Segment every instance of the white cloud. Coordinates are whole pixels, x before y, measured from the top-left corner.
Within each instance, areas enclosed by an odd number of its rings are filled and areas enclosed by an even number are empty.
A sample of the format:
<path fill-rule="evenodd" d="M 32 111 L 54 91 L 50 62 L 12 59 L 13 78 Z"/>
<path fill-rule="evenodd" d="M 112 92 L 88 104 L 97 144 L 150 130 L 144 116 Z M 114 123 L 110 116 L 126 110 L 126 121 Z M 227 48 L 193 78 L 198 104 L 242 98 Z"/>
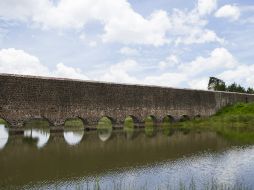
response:
<path fill-rule="evenodd" d="M 53 77 L 54 76 L 57 76 L 67 78 L 71 78 L 87 80 L 89 78 L 84 74 L 83 74 L 79 68 L 77 68 L 69 67 L 63 64 L 64 63 L 60 63 L 56 65 L 56 70 L 52 72 Z"/>
<path fill-rule="evenodd" d="M 135 56 L 139 54 L 138 50 L 134 48 L 124 47 L 123 47 L 118 51 L 122 54 L 128 56 Z"/>
<path fill-rule="evenodd" d="M 176 44 L 184 44 L 188 45 L 193 44 L 199 44 L 211 42 L 215 42 L 224 43 L 224 39 L 219 38 L 215 32 L 210 30 L 204 29 L 202 30 L 198 28 L 199 29 L 194 29 L 190 30 L 190 34 L 184 37 L 178 37 L 176 40 Z"/>
<path fill-rule="evenodd" d="M 225 5 L 219 9 L 215 14 L 216 17 L 221 18 L 227 18 L 233 21 L 234 21 L 239 19 L 241 12 L 240 14 L 240 9 L 235 5 Z"/>
<path fill-rule="evenodd" d="M 133 10 L 130 4 L 127 0 L 85 0 L 61 0 L 55 4 L 49 0 L 42 0 L 38 1 L 28 0 L 12 0 L 8 1 L 0 0 L 0 18 L 8 20 L 18 20 L 24 22 L 32 23 L 45 29 L 49 29 L 53 28 L 62 30 L 67 29 L 75 29 L 79 30 L 86 26 L 87 23 L 95 21 L 99 21 L 102 25 L 104 29 L 103 33 L 100 35 L 102 42 L 114 42 L 126 44 L 138 44 L 158 46 L 164 45 L 173 42 L 177 39 L 178 43 L 192 44 L 193 43 L 201 43 L 220 42 L 220 40 L 214 32 L 206 28 L 207 20 L 201 19 L 201 17 L 211 13 L 217 6 L 217 0 L 198 0 L 197 6 L 189 12 L 176 9 L 170 14 L 163 10 L 157 10 L 153 12 L 145 18 L 140 14 Z M 86 35 L 81 35 L 80 37 L 83 41 Z"/>
<path fill-rule="evenodd" d="M 223 48 L 217 48 L 213 50 L 208 57 L 198 57 L 194 60 L 189 63 L 181 64 L 179 67 L 179 69 L 191 76 L 196 76 L 204 72 L 207 74 L 207 72 L 211 73 L 215 71 L 226 69 L 230 69 L 236 67 L 237 63 L 237 62 L 233 56 L 227 49 Z"/>
<path fill-rule="evenodd" d="M 200 15 L 204 15 L 212 13 L 217 7 L 217 0 L 198 0 L 198 3 L 197 8 Z"/>
<path fill-rule="evenodd" d="M 193 88 L 206 90 L 209 76 L 217 76 L 228 83 L 237 82 L 247 86 L 254 86 L 254 65 L 249 65 L 239 64 L 230 52 L 224 48 L 217 48 L 211 51 L 207 57 L 200 56 L 191 61 L 185 63 L 181 62 L 177 56 L 172 54 L 165 59 L 166 63 L 165 64 L 159 63 L 157 72 L 142 78 L 138 77 L 137 73 L 143 72 L 143 68 L 139 63 L 132 59 L 129 59 L 110 66 L 108 69 L 95 75 L 90 79 L 110 82 L 123 83 L 148 84 L 175 87 L 180 87 L 184 85 Z M 0 73 L 27 74 L 31 75 L 48 76 L 81 79 L 89 79 L 86 74 L 82 72 L 79 68 L 75 68 L 67 66 L 62 63 L 57 64 L 55 69 L 50 71 L 49 68 L 42 64 L 38 58 L 22 50 L 12 49 L 0 49 Z M 161 67 L 166 68 L 170 68 L 170 71 L 165 71 L 161 72 Z"/>
<path fill-rule="evenodd" d="M 138 63 L 134 60 L 133 60 L 129 59 L 131 60 L 126 60 L 122 62 L 118 63 L 114 65 L 111 65 L 109 69 L 102 75 L 97 78 L 96 79 L 96 80 L 113 82 L 122 83 L 140 83 L 137 78 L 130 75 L 130 72 L 136 71 L 138 67 Z"/>
<path fill-rule="evenodd" d="M 179 60 L 177 56 L 172 54 L 173 55 L 168 56 L 164 61 L 159 62 L 159 68 L 162 69 L 175 67 L 177 67 L 175 66 L 179 64 Z"/>
<path fill-rule="evenodd" d="M 237 82 L 238 83 L 248 86 L 254 86 L 254 74 L 253 76 L 254 70 L 254 65 L 247 65 L 239 64 L 238 66 L 233 69 L 229 70 L 226 70 L 219 74 L 218 73 L 218 77 L 222 78 L 223 79 L 229 83 Z"/>
<path fill-rule="evenodd" d="M 197 89 L 202 89 L 206 90 L 208 86 L 208 84 L 209 78 L 207 77 L 203 77 L 205 78 L 196 78 L 187 82 L 190 88 Z"/>
<path fill-rule="evenodd" d="M 164 86 L 168 86 L 175 87 L 180 86 L 181 83 L 186 81 L 187 80 L 187 76 L 183 73 L 177 73 L 171 72 L 173 73 L 164 73 L 160 75 L 156 76 L 149 76 L 144 79 L 144 83 L 147 84 L 157 85 Z"/>
<path fill-rule="evenodd" d="M 22 50 L 17 50 L 13 48 L 9 48 L 11 49 L 1 49 L 0 52 L 0 72 L 3 73 L 12 73 L 19 74 L 38 75 L 49 75 L 49 71 L 48 68 L 41 64 L 38 58 L 34 56 L 29 54 Z"/>
<path fill-rule="evenodd" d="M 8 49 L 1 49 L 0 52 L 0 73 L 19 74 L 26 75 L 47 76 L 64 77 L 68 78 L 83 79 L 88 79 L 88 77 L 82 73 L 79 69 L 71 67 L 66 66 L 62 63 L 57 64 L 55 70 L 51 71 L 46 66 L 42 64 L 38 58 L 22 50 L 19 50 L 12 48 Z"/>
<path fill-rule="evenodd" d="M 215 42 L 223 43 L 224 41 L 223 39 L 219 38 L 215 32 L 206 28 L 208 21 L 204 19 L 200 16 L 196 9 L 193 10 L 189 12 L 183 11 L 181 11 L 177 9 L 175 9 L 172 14 L 173 15 L 170 15 L 172 25 L 171 34 L 175 40 L 174 41 L 176 45 L 181 44 L 189 45 L 192 44 L 197 44 Z"/>

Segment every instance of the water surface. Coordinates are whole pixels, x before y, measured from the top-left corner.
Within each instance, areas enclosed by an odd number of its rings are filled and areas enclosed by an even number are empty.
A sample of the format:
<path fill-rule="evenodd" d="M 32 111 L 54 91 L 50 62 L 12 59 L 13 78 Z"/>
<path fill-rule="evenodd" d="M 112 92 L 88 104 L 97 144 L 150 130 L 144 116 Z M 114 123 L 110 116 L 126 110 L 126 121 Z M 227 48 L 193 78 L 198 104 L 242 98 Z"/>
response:
<path fill-rule="evenodd" d="M 66 130 L 62 133 L 51 133 L 46 129 L 26 129 L 24 135 L 9 135 L 7 129 L 1 124 L 0 129 L 0 189 L 95 189 L 99 186 L 102 189 L 150 189 L 178 189 L 183 185 L 187 187 L 194 184 L 196 189 L 202 189 L 212 183 L 233 187 L 241 184 L 254 190 L 254 145 L 245 145 L 230 141 L 215 133 L 216 132 L 176 131 L 173 133 L 165 133 L 158 131 L 152 135 L 146 135 L 145 130 L 127 130 L 115 131 L 103 129 L 96 131 L 84 132 L 84 130 Z"/>

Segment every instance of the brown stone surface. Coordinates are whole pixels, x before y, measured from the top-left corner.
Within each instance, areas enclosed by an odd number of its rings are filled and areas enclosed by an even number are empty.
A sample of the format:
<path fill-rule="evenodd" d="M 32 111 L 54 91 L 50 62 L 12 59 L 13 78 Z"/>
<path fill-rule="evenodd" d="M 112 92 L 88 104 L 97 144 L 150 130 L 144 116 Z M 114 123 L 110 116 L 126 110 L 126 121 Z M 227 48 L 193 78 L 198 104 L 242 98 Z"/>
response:
<path fill-rule="evenodd" d="M 238 102 L 254 101 L 254 95 L 243 94 L 239 93 L 219 92 L 184 89 L 179 89 L 155 86 L 129 85 L 97 82 L 65 79 L 27 76 L 0 74 L 0 118 L 4 119 L 14 127 L 21 127 L 25 121 L 35 118 L 46 118 L 53 126 L 63 125 L 66 119 L 79 117 L 89 124 L 96 124 L 101 117 L 106 116 L 110 117 L 116 123 L 121 124 L 128 115 L 135 116 L 141 123 L 147 115 L 154 115 L 159 122 L 167 115 L 171 115 L 175 118 L 180 118 L 183 114 L 192 118 L 198 115 L 203 117 L 212 115 L 219 109 L 226 105 Z"/>

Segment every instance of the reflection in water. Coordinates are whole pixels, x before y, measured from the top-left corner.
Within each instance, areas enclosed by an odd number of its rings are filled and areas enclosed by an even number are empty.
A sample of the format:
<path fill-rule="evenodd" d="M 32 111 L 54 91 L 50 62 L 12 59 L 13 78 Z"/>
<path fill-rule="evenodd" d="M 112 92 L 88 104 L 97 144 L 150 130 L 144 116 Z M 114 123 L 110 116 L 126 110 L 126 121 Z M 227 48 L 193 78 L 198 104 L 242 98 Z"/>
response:
<path fill-rule="evenodd" d="M 64 133 L 64 138 L 67 143 L 67 144 L 71 145 L 75 145 L 79 143 L 80 143 L 80 142 L 82 139 L 84 135 L 84 130 L 65 130 Z"/>
<path fill-rule="evenodd" d="M 182 181 L 188 189 L 191 179 L 195 180 L 196 189 L 204 189 L 202 185 L 209 183 L 212 178 L 219 184 L 226 184 L 230 186 L 244 179 L 243 183 L 248 185 L 250 189 L 254 189 L 254 183 L 253 179 L 254 173 L 254 147 L 249 145 L 245 146 L 227 140 L 215 133 L 211 132 L 199 132 L 191 131 L 187 134 L 177 130 L 169 137 L 158 131 L 155 136 L 148 138 L 145 135 L 143 130 L 133 132 L 138 135 L 130 140 L 126 140 L 127 131 L 114 131 L 110 128 L 102 128 L 97 131 L 91 131 L 87 133 L 85 140 L 81 140 L 78 146 L 69 147 L 65 141 L 62 134 L 55 133 L 51 135 L 49 142 L 41 151 L 24 142 L 22 136 L 9 136 L 8 144 L 0 153 L 0 188 L 7 189 L 87 189 L 87 184 L 90 189 L 94 189 L 95 179 L 97 179 L 101 189 L 113 189 L 118 185 L 123 185 L 121 189 L 166 189 L 167 184 L 170 184 L 171 189 L 181 189 L 177 187 Z M 106 143 L 101 143 L 97 137 L 98 133 L 101 140 L 111 139 Z M 30 130 L 29 137 L 33 136 Z"/>
<path fill-rule="evenodd" d="M 134 128 L 126 128 L 125 130 L 124 128 L 125 134 L 127 139 L 130 140 L 134 137 L 134 130 L 135 132 Z"/>
<path fill-rule="evenodd" d="M 107 117 L 102 117 L 99 121 L 97 128 L 98 136 L 100 140 L 104 142 L 108 140 L 111 136 L 113 128 L 111 120 Z"/>
<path fill-rule="evenodd" d="M 133 138 L 134 136 L 134 126 L 135 128 L 134 123 L 134 121 L 132 117 L 130 116 L 129 116 L 125 119 L 124 124 L 124 131 L 127 139 L 129 140 Z"/>
<path fill-rule="evenodd" d="M 112 128 L 105 127 L 103 128 L 99 128 L 97 129 L 98 133 L 98 136 L 100 140 L 104 142 L 108 140 L 111 136 L 112 132 Z"/>
<path fill-rule="evenodd" d="M 155 118 L 151 116 L 148 116 L 145 120 L 145 132 L 146 136 L 151 137 L 153 137 L 155 134 Z"/>
<path fill-rule="evenodd" d="M 25 140 L 30 140 L 28 139 L 35 140 L 36 146 L 39 148 L 41 148 L 46 145 L 49 139 L 50 135 L 50 130 L 48 129 L 25 129 L 24 134 Z"/>
<path fill-rule="evenodd" d="M 5 125 L 1 124 L 0 125 L 0 149 L 4 148 L 7 142 L 8 142 L 8 138 L 9 136 L 8 131 L 5 127 Z"/>

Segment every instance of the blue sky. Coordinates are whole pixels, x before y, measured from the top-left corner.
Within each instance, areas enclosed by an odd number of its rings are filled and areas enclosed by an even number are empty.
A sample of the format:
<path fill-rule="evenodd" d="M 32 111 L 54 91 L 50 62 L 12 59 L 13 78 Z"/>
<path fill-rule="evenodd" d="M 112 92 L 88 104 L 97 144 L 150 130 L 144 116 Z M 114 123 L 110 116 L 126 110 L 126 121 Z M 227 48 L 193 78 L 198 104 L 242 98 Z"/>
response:
<path fill-rule="evenodd" d="M 254 3 L 250 0 L 155 0 L 68 0 L 0 0 L 0 73 L 10 73 L 60 77 L 127 83 L 148 84 L 184 88 L 206 89 L 209 76 L 216 76 L 230 83 L 235 81 L 245 86 L 254 86 L 254 56 L 253 52 L 254 46 Z"/>

